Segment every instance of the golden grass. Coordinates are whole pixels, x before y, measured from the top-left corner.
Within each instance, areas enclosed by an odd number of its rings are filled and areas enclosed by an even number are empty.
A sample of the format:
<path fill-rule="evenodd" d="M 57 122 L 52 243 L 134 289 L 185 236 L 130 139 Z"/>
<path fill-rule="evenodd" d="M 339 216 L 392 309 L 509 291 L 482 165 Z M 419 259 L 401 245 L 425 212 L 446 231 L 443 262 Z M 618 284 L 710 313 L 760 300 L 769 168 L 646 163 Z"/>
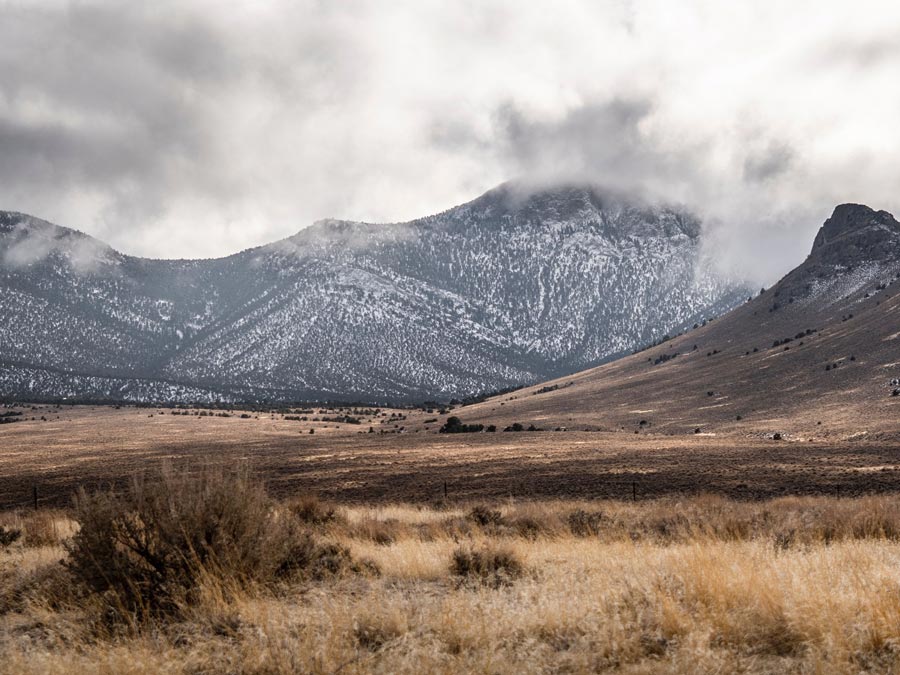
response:
<path fill-rule="evenodd" d="M 340 516 L 317 526 L 319 537 L 348 547 L 354 558 L 374 561 L 382 572 L 378 577 L 349 575 L 270 588 L 218 589 L 213 582 L 179 618 L 121 630 L 105 625 L 93 601 L 47 581 L 62 573 L 60 542 L 33 548 L 20 542 L 0 552 L 0 673 L 294 673 L 459 673 L 593 672 L 611 670 L 632 673 L 812 672 L 827 673 L 896 672 L 900 665 L 900 509 L 890 497 L 844 500 L 795 498 L 755 503 L 703 497 L 643 503 L 596 502 L 503 503 L 491 505 L 502 512 L 502 522 L 479 526 L 466 517 L 473 504 L 438 511 L 409 505 L 338 507 Z M 450 565 L 455 550 L 500 546 L 522 563 L 524 574 L 502 585 L 471 584 L 452 576 Z M 597 535 L 578 536 L 569 529 L 569 514 L 578 510 L 602 513 Z M 388 522 L 392 541 L 379 543 L 371 534 Z M 62 521 L 57 528 L 63 538 L 73 527 Z"/>

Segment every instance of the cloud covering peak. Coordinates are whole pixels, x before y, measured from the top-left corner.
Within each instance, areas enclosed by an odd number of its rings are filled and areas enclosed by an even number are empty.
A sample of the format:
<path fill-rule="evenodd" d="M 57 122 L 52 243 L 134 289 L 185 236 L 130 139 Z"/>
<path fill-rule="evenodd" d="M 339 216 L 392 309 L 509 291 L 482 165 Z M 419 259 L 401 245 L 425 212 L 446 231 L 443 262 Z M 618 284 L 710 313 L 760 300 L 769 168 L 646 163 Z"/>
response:
<path fill-rule="evenodd" d="M 838 202 L 861 202 L 897 213 L 900 208 L 900 87 L 900 9 L 884 2 L 689 2 L 561 0 L 553 3 L 348 0 L 344 2 L 192 2 L 126 3 L 53 1 L 0 4 L 0 208 L 24 211 L 88 232 L 131 254 L 173 257 L 213 256 L 284 237 L 323 217 L 393 222 L 437 212 L 514 177 L 536 183 L 588 182 L 686 204 L 704 217 L 711 247 L 725 268 L 766 283 L 804 258 L 816 230 Z"/>

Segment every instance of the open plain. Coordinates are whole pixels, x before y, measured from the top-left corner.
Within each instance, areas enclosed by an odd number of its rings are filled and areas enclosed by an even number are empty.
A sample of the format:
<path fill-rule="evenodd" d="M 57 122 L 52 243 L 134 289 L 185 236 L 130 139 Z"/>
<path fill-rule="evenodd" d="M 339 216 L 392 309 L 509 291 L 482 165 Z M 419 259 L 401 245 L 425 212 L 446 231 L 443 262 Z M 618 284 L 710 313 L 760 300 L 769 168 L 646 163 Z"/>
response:
<path fill-rule="evenodd" d="M 290 413 L 232 411 L 229 417 L 216 417 L 222 411 L 37 405 L 13 408 L 23 412 L 23 421 L 0 426 L 0 509 L 31 505 L 35 486 L 42 506 L 67 506 L 76 488 L 120 485 L 136 473 L 152 470 L 163 460 L 186 460 L 195 464 L 245 464 L 265 480 L 272 493 L 282 497 L 308 493 L 349 502 L 435 501 L 448 499 L 646 498 L 677 494 L 716 493 L 736 498 L 763 498 L 792 494 L 846 496 L 900 491 L 900 444 L 897 433 L 877 428 L 869 429 L 859 420 L 802 427 L 778 418 L 694 433 L 662 433 L 643 428 L 638 410 L 631 426 L 593 431 L 584 430 L 443 434 L 436 431 L 453 414 L 467 420 L 468 405 L 440 414 L 414 410 L 370 410 L 355 423 L 321 422 L 321 417 L 338 417 L 337 410 L 316 410 L 307 421 L 285 419 Z"/>

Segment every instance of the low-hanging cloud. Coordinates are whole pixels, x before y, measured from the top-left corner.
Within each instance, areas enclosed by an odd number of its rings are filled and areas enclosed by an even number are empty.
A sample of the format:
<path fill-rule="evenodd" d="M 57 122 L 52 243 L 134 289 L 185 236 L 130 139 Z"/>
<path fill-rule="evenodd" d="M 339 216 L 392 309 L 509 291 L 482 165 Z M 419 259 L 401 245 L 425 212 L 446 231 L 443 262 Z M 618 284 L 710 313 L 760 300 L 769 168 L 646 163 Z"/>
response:
<path fill-rule="evenodd" d="M 703 215 L 711 254 L 727 272 L 766 284 L 804 258 L 816 229 L 837 203 L 851 201 L 900 212 L 900 87 L 900 10 L 884 2 L 812 3 L 635 0 L 607 3 L 578 0 L 526 3 L 509 0 L 451 3 L 434 0 L 237 3 L 193 2 L 127 3 L 50 0 L 0 3 L 0 208 L 23 211 L 94 234 L 127 253 L 171 257 L 214 256 L 287 236 L 324 217 L 396 222 L 445 209 L 511 178 L 535 184 L 590 182 L 686 205 Z"/>

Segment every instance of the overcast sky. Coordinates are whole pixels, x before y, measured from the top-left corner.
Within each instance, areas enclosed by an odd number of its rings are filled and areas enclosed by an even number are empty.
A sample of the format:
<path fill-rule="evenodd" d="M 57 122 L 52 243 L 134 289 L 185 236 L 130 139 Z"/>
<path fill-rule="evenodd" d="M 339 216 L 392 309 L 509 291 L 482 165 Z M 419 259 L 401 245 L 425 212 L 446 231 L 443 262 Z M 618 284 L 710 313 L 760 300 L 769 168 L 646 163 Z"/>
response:
<path fill-rule="evenodd" d="M 218 256 L 289 235 L 324 216 L 381 222 L 414 218 L 469 200 L 506 179 L 589 181 L 685 203 L 705 217 L 708 239 L 725 267 L 765 283 L 804 258 L 817 228 L 838 202 L 855 201 L 900 213 L 900 4 L 892 2 L 676 1 L 522 0 L 211 2 L 0 2 L 0 209 L 23 211 L 91 233 L 127 253 L 160 257 Z"/>

